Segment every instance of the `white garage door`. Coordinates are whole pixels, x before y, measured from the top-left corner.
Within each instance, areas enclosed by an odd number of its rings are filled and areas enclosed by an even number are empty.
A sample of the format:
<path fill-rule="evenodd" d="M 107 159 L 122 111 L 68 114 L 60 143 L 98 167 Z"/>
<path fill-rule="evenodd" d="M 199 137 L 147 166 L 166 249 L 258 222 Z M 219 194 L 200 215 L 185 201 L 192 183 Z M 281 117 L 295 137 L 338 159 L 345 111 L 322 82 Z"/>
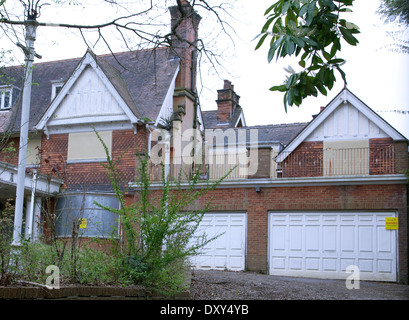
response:
<path fill-rule="evenodd" d="M 212 269 L 240 271 L 245 269 L 246 234 L 246 213 L 207 213 L 200 224 L 196 235 L 200 235 L 205 232 L 208 239 L 217 235 L 221 235 L 216 239 L 209 243 L 202 249 L 201 254 L 192 258 L 192 266 L 199 269 Z"/>
<path fill-rule="evenodd" d="M 397 263 L 396 252 L 396 230 L 385 230 L 385 217 L 394 217 L 396 213 L 384 212 L 320 212 L 316 213 L 310 212 L 269 212 L 269 272 L 273 275 L 279 275 L 322 278 L 339 279 L 344 279 L 351 274 L 345 272 L 348 265 L 355 265 L 360 269 L 360 280 L 389 281 L 396 281 L 396 269 Z"/>

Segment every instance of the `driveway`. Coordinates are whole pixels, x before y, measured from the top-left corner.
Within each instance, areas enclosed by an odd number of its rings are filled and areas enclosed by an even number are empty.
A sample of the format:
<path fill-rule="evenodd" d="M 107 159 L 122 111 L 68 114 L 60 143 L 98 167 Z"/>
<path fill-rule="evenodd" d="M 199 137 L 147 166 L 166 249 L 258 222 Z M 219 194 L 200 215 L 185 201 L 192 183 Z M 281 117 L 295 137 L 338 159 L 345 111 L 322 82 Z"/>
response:
<path fill-rule="evenodd" d="M 400 284 L 362 281 L 359 282 L 359 289 L 347 289 L 345 280 L 327 280 L 304 278 L 280 277 L 248 272 L 210 271 L 198 270 L 194 270 L 192 276 L 191 295 L 193 300 L 409 300 L 409 286 Z"/>

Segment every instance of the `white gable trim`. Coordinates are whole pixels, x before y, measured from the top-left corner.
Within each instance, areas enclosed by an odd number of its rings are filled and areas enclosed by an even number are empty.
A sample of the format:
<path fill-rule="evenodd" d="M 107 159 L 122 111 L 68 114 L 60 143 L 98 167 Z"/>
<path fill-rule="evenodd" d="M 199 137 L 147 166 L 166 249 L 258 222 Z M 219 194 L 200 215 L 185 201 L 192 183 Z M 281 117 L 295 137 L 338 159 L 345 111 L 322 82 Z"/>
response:
<path fill-rule="evenodd" d="M 394 140 L 397 141 L 405 140 L 407 139 L 371 109 L 348 90 L 345 88 L 324 108 L 324 110 L 318 114 L 316 118 L 311 121 L 299 134 L 284 148 L 276 158 L 276 162 L 281 162 L 315 131 L 318 127 L 321 124 L 333 113 L 335 109 L 343 103 L 347 103 L 348 102 L 356 108 L 373 123 Z"/>
<path fill-rule="evenodd" d="M 237 126 L 241 119 L 243 127 L 247 126 L 246 125 L 246 123 L 244 117 L 244 113 L 242 112 L 236 122 L 234 126 L 234 127 L 238 127 Z"/>
<path fill-rule="evenodd" d="M 168 119 L 173 113 L 173 97 L 175 89 L 176 78 L 179 72 L 180 68 L 179 66 L 178 66 L 174 74 L 166 95 L 163 102 L 159 113 L 157 117 L 155 122 L 155 126 L 156 126 L 164 119 Z"/>
<path fill-rule="evenodd" d="M 86 54 L 71 76 L 67 81 L 59 93 L 54 99 L 51 103 L 47 110 L 42 117 L 35 127 L 38 130 L 46 130 L 49 121 L 51 120 L 54 113 L 69 91 L 73 86 L 76 82 L 87 66 L 90 66 L 107 88 L 110 93 L 116 100 L 132 124 L 137 124 L 138 119 L 129 108 L 125 102 L 101 69 L 97 64 L 93 56 L 89 51 Z"/>

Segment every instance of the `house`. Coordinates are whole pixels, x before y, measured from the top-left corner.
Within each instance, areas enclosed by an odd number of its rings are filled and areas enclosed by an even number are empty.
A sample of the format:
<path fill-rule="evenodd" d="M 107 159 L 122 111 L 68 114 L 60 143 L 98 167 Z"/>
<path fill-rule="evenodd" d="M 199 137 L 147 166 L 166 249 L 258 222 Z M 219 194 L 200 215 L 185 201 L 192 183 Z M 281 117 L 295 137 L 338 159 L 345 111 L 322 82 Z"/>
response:
<path fill-rule="evenodd" d="M 170 7 L 171 20 L 172 46 L 98 56 L 89 50 L 81 58 L 35 64 L 32 73 L 34 83 L 32 87 L 27 166 L 26 217 L 30 224 L 26 226 L 25 237 L 36 237 L 40 233 L 38 220 L 43 218 L 41 200 L 47 192 L 55 197 L 57 214 L 61 220 L 57 224 L 57 236 L 68 236 L 72 234 L 72 222 L 77 220 L 81 206 L 86 205 L 81 217 L 88 220 L 83 236 L 109 236 L 116 219 L 114 215 L 95 207 L 94 201 L 117 208 L 120 202 L 113 196 L 111 185 L 105 170 L 100 163 L 106 161 L 106 152 L 93 130 L 98 132 L 106 146 L 110 157 L 116 159 L 122 157 L 116 166 L 125 183 L 135 180 L 137 152 L 149 152 L 149 144 L 153 129 L 171 119 L 176 119 L 180 122 L 182 130 L 200 125 L 197 120 L 201 113 L 197 102 L 196 83 L 196 41 L 200 17 L 187 2 L 183 6 L 187 18 L 183 19 L 177 6 Z M 0 127 L 4 140 L 0 154 L 1 166 L 9 168 L 0 177 L 1 190 L 8 190 L 0 194 L 0 201 L 4 202 L 15 194 L 16 184 L 13 173 L 16 169 L 18 156 L 21 101 L 21 92 L 23 85 L 24 70 L 22 65 L 1 70 L 1 93 Z M 34 171 L 37 183 L 44 182 L 43 189 L 31 187 Z M 31 207 L 33 201 L 37 204 Z"/>
<path fill-rule="evenodd" d="M 81 236 L 105 238 L 111 234 L 113 225 L 118 223 L 112 214 L 94 205 L 94 201 L 113 207 L 119 206 L 101 162 L 106 160 L 105 152 L 93 129 L 98 132 L 113 159 L 119 159 L 117 167 L 128 190 L 127 201 L 132 201 L 137 190 L 132 186 L 138 163 L 134 152 L 149 153 L 151 160 L 150 175 L 153 182 L 160 180 L 162 168 L 157 160 L 165 160 L 166 175 L 173 180 L 181 168 L 189 174 L 197 165 L 204 166 L 203 179 L 218 179 L 229 173 L 219 187 L 194 203 L 195 208 L 202 208 L 211 197 L 214 208 L 204 216 L 198 232 L 222 235 L 203 249 L 202 254 L 191 261 L 195 267 L 206 269 L 254 270 L 276 275 L 345 279 L 348 265 L 358 266 L 361 280 L 408 282 L 408 268 L 407 179 L 404 173 L 408 168 L 408 141 L 346 87 L 308 123 L 256 126 L 247 126 L 239 97 L 230 81 L 226 81 L 217 93 L 217 110 L 201 112 L 196 91 L 196 49 L 192 45 L 197 37 L 200 18 L 188 5 L 184 7 L 192 13 L 180 23 L 178 7 L 170 7 L 172 23 L 179 35 L 173 39 L 173 49 L 161 48 L 99 56 L 88 50 L 82 58 L 35 64 L 33 79 L 38 85 L 32 87 L 29 152 L 27 161 L 31 170 L 27 175 L 25 236 L 35 238 L 41 233 L 39 221 L 44 218 L 41 210 L 47 190 L 56 203 L 57 236 L 71 237 L 72 222 L 81 217 L 88 220 Z M 11 67 L 2 71 L 15 81 L 2 84 L 0 127 L 3 133 L 10 132 L 9 147 L 11 142 L 18 150 L 19 113 L 22 67 Z M 15 184 L 12 173 L 17 169 L 15 153 L 2 151 L 0 165 L 5 168 L 0 175 L 1 201 L 13 195 Z M 398 218 L 398 229 L 390 229 L 389 218 Z M 153 188 L 160 188 L 160 182 L 152 184 Z M 170 122 L 173 129 L 172 135 L 168 134 Z M 36 188 L 31 186 L 31 181 L 37 181 Z"/>

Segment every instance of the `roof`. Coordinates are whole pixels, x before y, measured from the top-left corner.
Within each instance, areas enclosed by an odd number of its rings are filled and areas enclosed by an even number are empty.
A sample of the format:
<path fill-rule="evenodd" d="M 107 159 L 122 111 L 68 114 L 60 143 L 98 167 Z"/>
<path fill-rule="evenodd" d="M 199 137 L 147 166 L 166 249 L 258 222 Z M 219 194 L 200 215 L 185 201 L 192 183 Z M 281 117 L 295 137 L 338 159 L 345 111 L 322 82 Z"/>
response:
<path fill-rule="evenodd" d="M 279 143 L 285 146 L 303 130 L 309 123 L 289 123 L 287 124 L 264 125 L 256 126 L 246 127 L 246 129 L 258 129 L 258 136 L 259 144 L 271 143 L 276 142 L 274 143 Z"/>
<path fill-rule="evenodd" d="M 139 118 L 146 117 L 154 120 L 158 116 L 169 87 L 179 67 L 179 59 L 169 59 L 168 48 L 138 50 L 106 55 L 94 56 L 99 67 L 135 116 Z M 33 131 L 35 126 L 51 104 L 52 81 L 67 81 L 84 58 L 75 58 L 34 64 L 33 73 L 33 81 L 31 101 L 29 130 Z M 9 112 L 3 113 L 0 119 L 0 130 L 4 132 L 10 125 L 14 131 L 18 131 L 20 126 L 21 110 L 21 99 L 19 99 Z M 24 72 L 23 65 L 1 69 L 0 73 L 0 84 L 10 84 L 22 89 Z M 5 81 L 5 77 L 1 77 L 2 74 L 13 80 L 9 83 Z"/>
<path fill-rule="evenodd" d="M 229 123 L 218 124 L 217 115 L 217 110 L 202 111 L 202 115 L 204 123 L 205 128 L 218 128 L 231 127 L 235 127 L 240 117 L 243 116 L 243 121 L 244 119 L 243 109 L 239 106 L 237 106 L 234 110 L 233 114 L 229 122 Z"/>
<path fill-rule="evenodd" d="M 207 137 L 216 136 L 219 134 L 229 137 L 230 136 L 228 130 L 235 130 L 235 139 L 234 143 L 238 143 L 241 145 L 243 141 L 237 141 L 245 137 L 237 133 L 245 131 L 246 135 L 246 145 L 253 144 L 253 139 L 257 139 L 256 141 L 259 148 L 262 147 L 270 147 L 275 144 L 277 144 L 285 146 L 301 132 L 309 123 L 290 123 L 288 124 L 281 124 L 263 125 L 234 128 L 222 128 L 222 132 L 211 132 L 207 133 Z M 233 141 L 231 141 L 224 139 L 225 146 Z M 213 138 L 213 144 L 218 144 L 216 138 Z"/>

